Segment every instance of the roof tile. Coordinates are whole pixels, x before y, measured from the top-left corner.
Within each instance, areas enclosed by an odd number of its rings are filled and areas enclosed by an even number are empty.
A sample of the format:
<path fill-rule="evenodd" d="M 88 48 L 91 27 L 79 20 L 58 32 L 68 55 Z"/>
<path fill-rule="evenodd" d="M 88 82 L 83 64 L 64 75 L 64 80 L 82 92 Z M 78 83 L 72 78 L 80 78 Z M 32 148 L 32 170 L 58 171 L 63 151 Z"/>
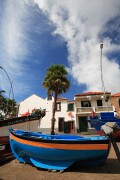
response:
<path fill-rule="evenodd" d="M 120 97 L 120 91 L 119 93 L 113 94 L 110 96 L 115 97 Z"/>
<path fill-rule="evenodd" d="M 103 92 L 87 92 L 83 93 L 74 95 L 77 96 L 82 96 L 95 95 L 103 95 L 105 93 Z M 110 92 L 105 92 L 106 94 L 110 94 Z"/>

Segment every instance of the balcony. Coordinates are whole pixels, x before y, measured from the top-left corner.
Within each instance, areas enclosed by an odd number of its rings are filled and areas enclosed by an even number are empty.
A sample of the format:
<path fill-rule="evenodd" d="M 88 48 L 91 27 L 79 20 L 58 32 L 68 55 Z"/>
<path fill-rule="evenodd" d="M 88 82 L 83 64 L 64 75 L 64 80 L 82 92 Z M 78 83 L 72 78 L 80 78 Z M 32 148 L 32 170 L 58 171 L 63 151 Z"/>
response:
<path fill-rule="evenodd" d="M 100 107 L 95 107 L 95 111 L 96 113 L 99 112 L 107 112 L 105 111 L 113 112 L 114 111 L 114 107 L 112 106 L 98 106 Z"/>
<path fill-rule="evenodd" d="M 94 110 L 95 113 L 106 112 L 106 111 L 113 112 L 114 110 L 114 106 L 99 106 L 97 107 L 77 107 L 76 109 L 76 113 L 79 114 L 84 114 L 88 113 L 89 114 Z"/>

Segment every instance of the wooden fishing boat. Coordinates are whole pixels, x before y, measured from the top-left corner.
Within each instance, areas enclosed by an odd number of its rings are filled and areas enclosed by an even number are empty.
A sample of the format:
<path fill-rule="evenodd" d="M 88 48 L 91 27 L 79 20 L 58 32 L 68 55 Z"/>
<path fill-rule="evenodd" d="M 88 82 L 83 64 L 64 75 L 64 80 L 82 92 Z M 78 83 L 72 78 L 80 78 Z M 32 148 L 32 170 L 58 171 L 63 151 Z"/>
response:
<path fill-rule="evenodd" d="M 7 126 L 11 126 L 16 124 L 25 123 L 23 122 L 28 122 L 36 120 L 38 120 L 44 117 L 46 112 L 44 108 L 44 110 L 39 109 L 35 109 L 34 112 L 28 114 L 28 112 L 26 112 L 26 113 L 21 115 L 21 117 L 17 117 L 0 120 L 0 128 Z"/>
<path fill-rule="evenodd" d="M 102 130 L 101 134 L 104 135 L 106 135 L 111 137 L 112 135 L 112 138 L 115 140 L 113 141 L 120 142 L 120 127 L 116 124 L 118 123 L 112 122 L 107 122 L 107 123 L 101 126 L 101 132 Z"/>
<path fill-rule="evenodd" d="M 116 141 L 116 142 L 120 142 L 120 129 L 113 131 L 113 133 L 112 134 Z"/>
<path fill-rule="evenodd" d="M 108 122 L 115 122 L 120 128 L 120 119 L 115 117 L 114 116 L 114 112 L 103 112 L 99 115 L 101 116 L 96 116 L 92 117 L 89 119 L 88 120 L 88 121 L 92 126 L 93 127 L 97 130 L 99 135 L 101 135 L 101 126 L 107 123 Z"/>
<path fill-rule="evenodd" d="M 9 137 L 7 136 L 4 136 L 0 137 L 0 162 L 1 162 L 7 159 L 12 157 L 13 155 L 11 151 L 10 145 L 9 142 Z"/>
<path fill-rule="evenodd" d="M 31 127 L 34 123 L 35 125 L 34 121 L 35 121 L 39 122 L 35 124 L 39 124 L 41 119 L 45 116 L 45 110 L 43 110 L 35 109 L 34 112 L 32 112 L 28 117 L 27 113 L 26 116 L 17 117 L 13 118 L 6 119 L 4 120 L 0 120 L 0 162 L 5 160 L 14 155 L 12 154 L 9 141 L 9 129 L 10 127 L 15 128 L 21 128 L 25 129 L 29 127 L 26 127 L 31 124 Z M 28 124 L 29 122 L 30 124 Z"/>
<path fill-rule="evenodd" d="M 26 132 L 28 131 L 10 129 L 10 144 L 13 154 L 17 160 L 23 163 L 27 163 L 35 165 L 36 167 L 53 170 L 63 170 L 67 168 L 76 162 L 78 162 L 82 165 L 96 165 L 102 165 L 106 160 L 108 156 L 110 147 L 110 142 L 108 138 L 104 136 L 90 136 L 86 137 L 74 135 L 63 135 L 65 134 L 57 135 L 51 135 L 34 132 Z"/>

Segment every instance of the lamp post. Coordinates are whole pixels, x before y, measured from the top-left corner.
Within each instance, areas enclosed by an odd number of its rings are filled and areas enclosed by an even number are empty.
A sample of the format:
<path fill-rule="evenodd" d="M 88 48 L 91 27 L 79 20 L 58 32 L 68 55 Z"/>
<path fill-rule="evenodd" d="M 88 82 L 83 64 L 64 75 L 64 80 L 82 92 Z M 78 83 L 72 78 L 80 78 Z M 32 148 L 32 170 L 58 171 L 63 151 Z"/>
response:
<path fill-rule="evenodd" d="M 103 77 L 102 63 L 102 55 L 103 43 L 101 43 L 100 46 L 101 51 L 100 62 L 101 76 L 102 90 L 105 94 L 105 89 Z"/>
<path fill-rule="evenodd" d="M 5 69 L 1 66 L 0 65 L 0 69 L 2 69 L 5 73 L 7 76 L 11 87 L 10 88 L 10 92 L 12 91 L 13 99 L 14 101 L 14 95 L 12 83 L 8 74 Z M 9 92 L 9 94 L 10 97 L 10 93 Z M 13 110 L 13 107 L 12 108 Z"/>
<path fill-rule="evenodd" d="M 2 69 L 6 74 L 10 83 L 11 89 L 10 87 L 10 92 L 12 89 L 13 98 L 14 100 L 14 96 L 12 83 L 8 74 L 5 69 L 1 66 L 0 65 L 0 69 Z"/>
<path fill-rule="evenodd" d="M 102 63 L 102 55 L 103 43 L 100 44 L 101 53 L 100 62 L 101 76 L 102 90 L 104 93 L 104 99 L 106 103 L 107 107 L 107 111 L 109 111 L 108 106 L 108 102 L 109 98 L 106 97 L 105 92 L 105 88 L 103 76 Z"/>

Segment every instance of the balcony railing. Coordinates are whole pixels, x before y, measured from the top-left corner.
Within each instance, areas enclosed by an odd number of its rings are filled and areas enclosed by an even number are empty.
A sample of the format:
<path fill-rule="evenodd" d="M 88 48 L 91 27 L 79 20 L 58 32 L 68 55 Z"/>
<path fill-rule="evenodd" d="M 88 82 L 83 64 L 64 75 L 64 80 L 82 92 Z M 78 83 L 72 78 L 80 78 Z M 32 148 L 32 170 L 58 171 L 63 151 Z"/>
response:
<path fill-rule="evenodd" d="M 95 107 L 95 112 L 101 112 L 110 111 L 110 112 L 114 111 L 114 107 L 112 106 L 107 106 L 109 107 L 105 106 L 98 106 L 100 107 Z"/>
<path fill-rule="evenodd" d="M 77 110 L 77 114 L 87 113 L 91 113 L 94 109 L 95 114 L 96 113 L 104 112 L 109 111 L 110 112 L 114 111 L 114 107 L 112 106 L 99 106 L 97 107 L 77 107 L 76 110 Z"/>

